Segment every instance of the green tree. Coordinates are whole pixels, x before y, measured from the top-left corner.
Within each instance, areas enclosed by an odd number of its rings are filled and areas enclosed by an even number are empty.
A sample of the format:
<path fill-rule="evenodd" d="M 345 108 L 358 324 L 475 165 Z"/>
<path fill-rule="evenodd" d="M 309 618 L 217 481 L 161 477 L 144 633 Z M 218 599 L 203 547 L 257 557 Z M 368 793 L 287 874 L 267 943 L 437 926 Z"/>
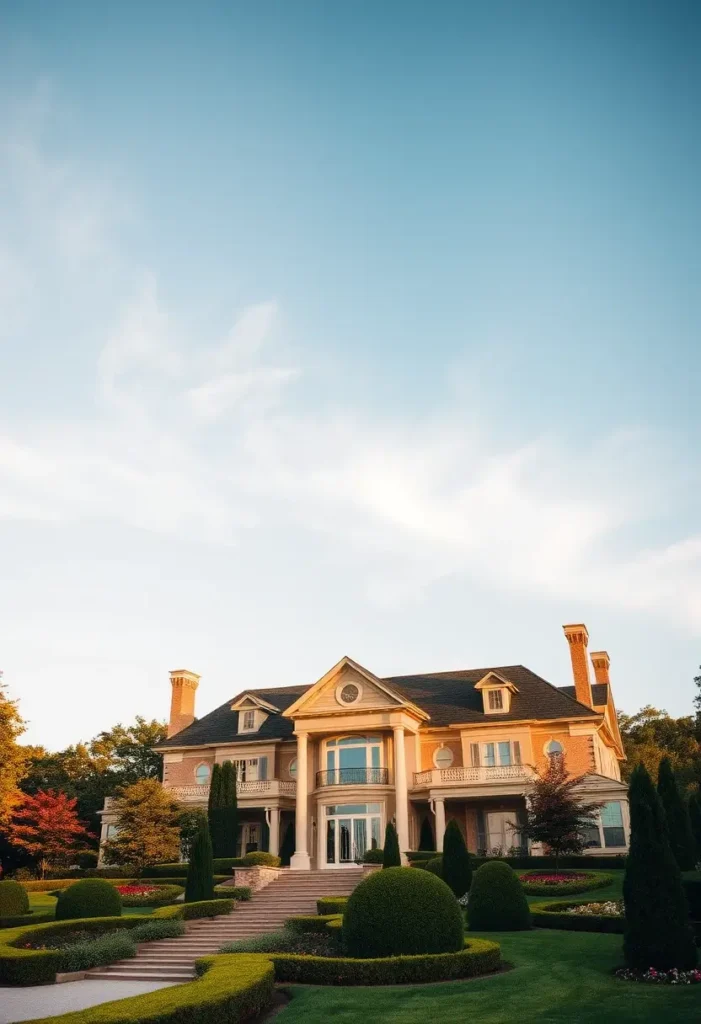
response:
<path fill-rule="evenodd" d="M 680 872 L 669 843 L 664 813 L 657 793 L 645 766 L 639 763 L 631 777 L 629 793 L 631 832 L 623 886 L 625 910 L 624 954 L 627 966 L 641 971 L 653 967 L 661 971 L 673 968 L 688 969 L 695 965 L 697 956 L 688 917 L 688 909 L 682 885 Z"/>
<path fill-rule="evenodd" d="M 525 821 L 511 822 L 512 827 L 518 831 L 522 837 L 545 844 L 555 856 L 555 867 L 557 871 L 560 855 L 581 853 L 585 847 L 587 830 L 597 821 L 598 811 L 601 805 L 585 803 L 576 790 L 583 778 L 568 775 L 564 757 L 551 758 L 546 771 L 536 777 L 529 790 Z"/>
<path fill-rule="evenodd" d="M 697 793 L 693 793 L 690 797 L 688 803 L 688 808 L 692 832 L 695 841 L 696 853 L 696 862 L 701 861 L 701 796 Z"/>
<path fill-rule="evenodd" d="M 213 899 L 214 893 L 213 866 L 213 853 L 209 829 L 206 821 L 203 816 L 200 822 L 198 830 L 192 845 L 186 880 L 185 893 L 185 902 L 194 902 Z"/>
<path fill-rule="evenodd" d="M 0 672 L 0 828 L 7 826 L 11 818 L 13 810 L 21 801 L 22 795 L 19 785 L 20 781 L 26 770 L 27 748 L 23 747 L 17 742 L 26 727 L 20 713 L 17 701 L 9 699 Z"/>
<path fill-rule="evenodd" d="M 118 776 L 120 786 L 128 785 L 141 779 L 162 779 L 162 755 L 152 749 L 167 738 L 167 724 L 156 720 L 148 721 L 141 716 L 137 716 L 133 724 L 125 727 L 120 723 L 109 730 L 102 732 L 90 742 L 90 753 L 93 758 L 102 768 Z"/>
<path fill-rule="evenodd" d="M 178 823 L 179 807 L 156 779 L 144 779 L 120 790 L 111 809 L 116 815 L 116 834 L 104 844 L 104 856 L 107 863 L 133 866 L 138 870 L 149 865 L 177 860 L 180 850 L 180 831 Z"/>
<path fill-rule="evenodd" d="M 219 847 L 219 837 L 218 832 L 220 825 L 220 818 L 218 813 L 221 805 L 222 766 L 216 762 L 211 769 L 207 814 L 210 836 L 213 850 L 217 851 Z M 220 856 L 216 852 L 215 856 Z"/>
<path fill-rule="evenodd" d="M 383 868 L 388 868 L 401 866 L 401 857 L 397 832 L 393 824 L 389 822 L 386 827 L 383 854 Z"/>
<path fill-rule="evenodd" d="M 436 849 L 434 835 L 432 827 L 429 818 L 425 816 L 422 822 L 418 849 L 422 851 L 432 851 Z"/>
<path fill-rule="evenodd" d="M 237 803 L 237 777 L 236 770 L 232 762 L 228 759 L 222 766 L 220 806 L 220 812 L 221 821 L 219 829 L 221 840 L 222 853 L 217 853 L 216 856 L 231 857 L 236 857 L 238 816 Z M 264 842 L 263 849 L 268 848 Z"/>
<path fill-rule="evenodd" d="M 619 712 L 618 720 L 627 760 L 622 765 L 623 778 L 628 781 L 637 763 L 643 763 L 653 779 L 657 777 L 660 763 L 665 756 L 669 757 L 682 791 L 701 781 L 701 750 L 696 722 L 692 716 L 672 718 L 666 712 L 647 705 L 631 717 Z"/>
<path fill-rule="evenodd" d="M 442 877 L 458 899 L 469 892 L 472 878 L 472 868 L 470 855 L 467 849 L 463 835 L 456 821 L 450 820 L 445 831 L 443 848 L 442 869 Z"/>
<path fill-rule="evenodd" d="M 687 805 L 679 790 L 669 757 L 664 757 L 660 763 L 657 790 L 665 815 L 670 846 L 680 870 L 693 870 L 696 862 L 695 847 Z"/>
<path fill-rule="evenodd" d="M 291 858 L 295 851 L 295 831 L 293 823 L 291 821 L 286 827 L 282 843 L 280 848 L 281 866 L 289 866 Z"/>

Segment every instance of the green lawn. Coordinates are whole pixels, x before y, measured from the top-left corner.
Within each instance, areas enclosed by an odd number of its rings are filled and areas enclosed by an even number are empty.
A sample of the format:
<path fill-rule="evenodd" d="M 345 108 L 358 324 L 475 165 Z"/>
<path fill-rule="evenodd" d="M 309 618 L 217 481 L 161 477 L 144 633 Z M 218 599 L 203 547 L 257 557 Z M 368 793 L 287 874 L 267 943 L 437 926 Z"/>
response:
<path fill-rule="evenodd" d="M 528 896 L 529 904 L 544 902 L 566 902 L 570 899 L 574 902 L 602 902 L 610 900 L 622 900 L 623 871 L 618 869 L 613 871 L 596 871 L 592 873 L 600 876 L 613 875 L 614 881 L 607 886 L 571 896 L 563 895 L 548 896 L 544 895 Z"/>
<path fill-rule="evenodd" d="M 276 1017 L 276 1024 L 327 1024 L 330 1018 L 337 1024 L 428 1024 L 463 1024 L 467 1021 L 478 1021 L 482 1024 L 625 1024 L 665 1018 L 678 1024 L 697 1024 L 701 1018 L 701 985 L 682 987 L 636 985 L 615 979 L 609 972 L 621 963 L 621 936 L 534 929 L 523 933 L 485 933 L 480 936 L 500 942 L 504 959 L 515 965 L 513 971 L 481 980 L 422 986 L 375 988 L 292 987 L 293 1001 Z"/>

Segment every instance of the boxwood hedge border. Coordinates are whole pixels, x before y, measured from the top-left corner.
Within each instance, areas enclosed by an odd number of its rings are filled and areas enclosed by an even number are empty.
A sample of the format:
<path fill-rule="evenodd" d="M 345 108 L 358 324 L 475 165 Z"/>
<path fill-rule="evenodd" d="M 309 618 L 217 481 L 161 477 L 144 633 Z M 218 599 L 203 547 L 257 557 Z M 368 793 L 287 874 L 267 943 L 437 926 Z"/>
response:
<path fill-rule="evenodd" d="M 520 881 L 527 895 L 574 895 L 610 886 L 614 881 L 614 875 L 588 872 L 589 878 L 576 880 L 559 884 L 549 884 L 534 882 Z M 553 874 L 546 869 L 540 874 Z M 523 873 L 533 872 L 532 868 Z"/>
<path fill-rule="evenodd" d="M 567 913 L 567 909 L 579 905 L 583 905 L 583 901 L 553 903 L 549 902 L 530 904 L 532 922 L 535 927 L 575 931 L 598 932 L 613 934 L 623 934 L 625 926 L 625 920 L 623 916 L 617 917 L 602 915 L 577 915 Z"/>

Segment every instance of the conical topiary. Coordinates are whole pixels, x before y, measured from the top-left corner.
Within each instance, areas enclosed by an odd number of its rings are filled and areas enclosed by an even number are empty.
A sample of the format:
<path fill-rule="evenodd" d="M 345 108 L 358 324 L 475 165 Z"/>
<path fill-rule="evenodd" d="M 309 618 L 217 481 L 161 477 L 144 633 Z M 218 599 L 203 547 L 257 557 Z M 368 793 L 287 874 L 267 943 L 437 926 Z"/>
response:
<path fill-rule="evenodd" d="M 237 777 L 235 767 L 231 761 L 225 761 L 222 766 L 221 777 L 220 806 L 218 810 L 218 820 L 217 835 L 222 853 L 215 852 L 215 856 L 222 857 L 236 857 L 238 819 L 237 808 Z"/>
<path fill-rule="evenodd" d="M 687 806 L 680 793 L 670 759 L 664 756 L 659 766 L 657 791 L 664 810 L 671 850 L 681 871 L 693 870 L 696 862 L 695 847 Z"/>
<path fill-rule="evenodd" d="M 527 930 L 531 928 L 531 918 L 527 899 L 520 880 L 511 867 L 503 861 L 493 860 L 482 865 L 474 874 L 468 898 L 468 923 L 470 930 L 505 931 Z"/>
<path fill-rule="evenodd" d="M 469 891 L 472 879 L 472 868 L 470 855 L 468 851 L 461 831 L 458 824 L 454 819 L 448 823 L 444 836 L 442 867 L 442 877 L 458 899 Z"/>
<path fill-rule="evenodd" d="M 696 863 L 701 862 L 701 799 L 698 793 L 695 793 L 690 796 L 688 803 L 688 809 L 691 827 L 695 843 L 695 849 Z"/>
<path fill-rule="evenodd" d="M 293 823 L 291 821 L 287 826 L 285 831 L 280 849 L 281 867 L 289 866 L 291 858 L 295 851 L 295 831 Z"/>
<path fill-rule="evenodd" d="M 394 826 L 391 822 L 386 825 L 383 855 L 383 868 L 397 867 L 401 865 L 401 857 L 397 833 Z"/>
<path fill-rule="evenodd" d="M 632 773 L 629 789 L 630 823 L 630 846 L 626 862 L 623 890 L 625 913 L 624 954 L 628 968 L 644 971 L 651 967 L 658 970 L 689 969 L 696 965 L 697 955 L 689 922 L 688 910 L 678 865 L 670 847 L 664 813 L 656 790 L 644 765 L 638 764 Z"/>
<path fill-rule="evenodd" d="M 210 786 L 208 798 L 208 809 L 207 813 L 210 835 L 213 851 L 217 850 L 219 846 L 218 831 L 220 820 L 218 813 L 220 807 L 221 795 L 221 774 L 222 770 L 220 764 L 215 763 L 212 768 L 210 780 Z"/>
<path fill-rule="evenodd" d="M 419 843 L 419 850 L 424 851 L 433 851 L 436 849 L 433 831 L 429 818 L 426 815 L 423 819 L 421 827 Z"/>
<path fill-rule="evenodd" d="M 214 895 L 213 864 L 212 846 L 209 829 L 203 819 L 192 844 L 185 888 L 185 903 L 212 899 Z"/>

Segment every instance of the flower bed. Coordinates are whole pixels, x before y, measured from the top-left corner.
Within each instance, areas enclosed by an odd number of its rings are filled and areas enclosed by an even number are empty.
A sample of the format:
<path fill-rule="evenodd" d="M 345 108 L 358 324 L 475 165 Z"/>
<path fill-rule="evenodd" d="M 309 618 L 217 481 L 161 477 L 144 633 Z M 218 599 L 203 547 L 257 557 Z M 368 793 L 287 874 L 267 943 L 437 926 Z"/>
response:
<path fill-rule="evenodd" d="M 584 912 L 576 909 L 580 907 L 590 907 L 594 904 L 559 902 L 555 903 L 538 903 L 530 906 L 532 923 L 536 927 L 577 931 L 584 931 L 623 934 L 625 921 L 623 916 L 606 913 Z"/>
<path fill-rule="evenodd" d="M 607 886 L 613 882 L 613 876 L 594 872 L 574 872 L 568 871 L 558 872 L 546 871 L 542 872 L 530 871 L 518 876 L 527 895 L 572 895 Z"/>
<path fill-rule="evenodd" d="M 184 893 L 184 887 L 176 885 L 169 885 L 133 883 L 129 884 L 120 884 L 115 886 L 121 898 L 122 905 L 126 907 L 164 906 L 173 902 Z"/>
<path fill-rule="evenodd" d="M 701 970 L 697 969 L 685 971 L 674 969 L 667 971 L 658 971 L 652 968 L 642 972 L 626 968 L 622 968 L 615 972 L 616 977 L 629 981 L 654 984 L 688 985 L 701 983 Z"/>
<path fill-rule="evenodd" d="M 622 901 L 609 901 L 601 903 L 573 904 L 566 912 L 570 914 L 593 916 L 601 916 L 622 917 L 624 914 L 624 906 Z"/>

